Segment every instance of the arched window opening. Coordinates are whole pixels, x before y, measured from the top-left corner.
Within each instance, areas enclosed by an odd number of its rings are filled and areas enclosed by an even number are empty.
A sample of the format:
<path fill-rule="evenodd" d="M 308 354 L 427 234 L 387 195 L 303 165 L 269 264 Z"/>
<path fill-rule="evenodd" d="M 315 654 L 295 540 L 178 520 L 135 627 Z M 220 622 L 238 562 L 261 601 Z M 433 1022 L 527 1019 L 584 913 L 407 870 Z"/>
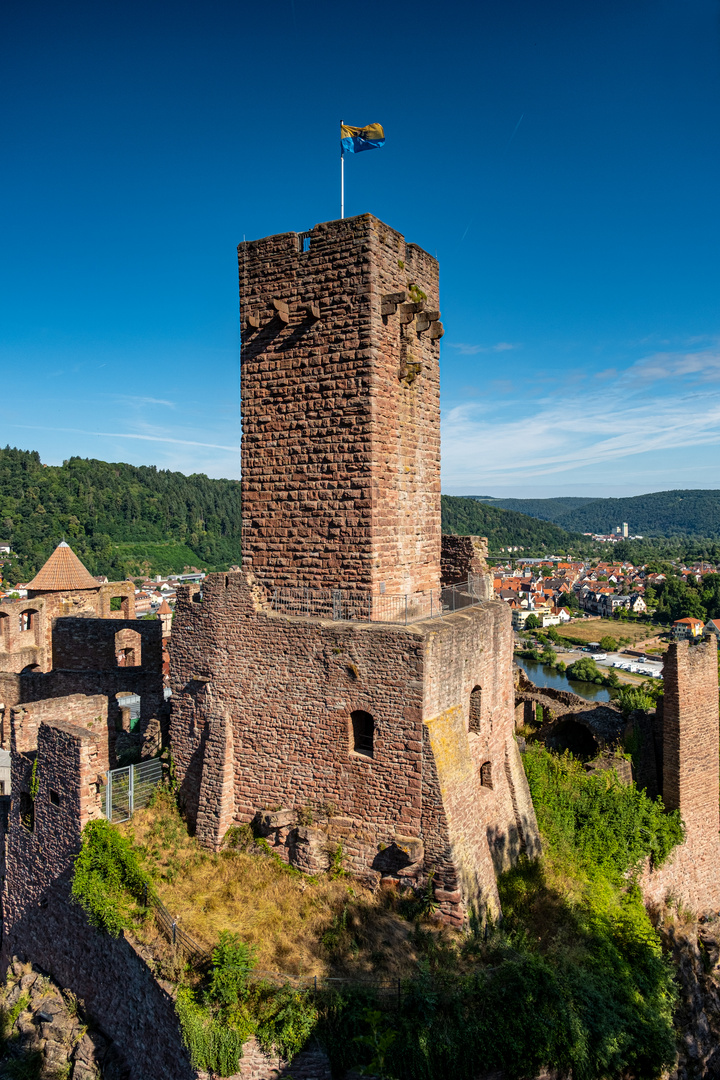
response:
<path fill-rule="evenodd" d="M 485 761 L 480 768 L 480 782 L 482 786 L 492 790 L 493 789 L 492 772 L 492 767 L 490 761 Z"/>
<path fill-rule="evenodd" d="M 32 663 L 34 664 L 27 665 L 21 670 L 20 674 L 22 675 L 34 673 L 40 671 L 40 666 L 36 663 Z"/>
<path fill-rule="evenodd" d="M 374 728 L 375 724 L 372 715 L 364 711 L 358 710 L 351 713 L 353 745 L 354 752 L 370 758 L 374 757 Z"/>
<path fill-rule="evenodd" d="M 6 613 L 0 613 L 0 648 L 6 645 L 9 633 L 9 626 L 10 622 L 9 617 Z"/>
<path fill-rule="evenodd" d="M 19 631 L 22 632 L 34 630 L 36 626 L 36 617 L 38 613 L 35 609 L 27 609 L 19 614 Z"/>
<path fill-rule="evenodd" d="M 115 634 L 115 649 L 117 664 L 118 667 L 128 667 L 141 666 L 142 662 L 141 649 L 141 635 L 135 631 L 126 628 Z"/>
<path fill-rule="evenodd" d="M 475 686 L 472 691 L 470 697 L 469 722 L 469 731 L 479 733 L 481 726 L 481 709 L 482 691 L 480 686 Z"/>

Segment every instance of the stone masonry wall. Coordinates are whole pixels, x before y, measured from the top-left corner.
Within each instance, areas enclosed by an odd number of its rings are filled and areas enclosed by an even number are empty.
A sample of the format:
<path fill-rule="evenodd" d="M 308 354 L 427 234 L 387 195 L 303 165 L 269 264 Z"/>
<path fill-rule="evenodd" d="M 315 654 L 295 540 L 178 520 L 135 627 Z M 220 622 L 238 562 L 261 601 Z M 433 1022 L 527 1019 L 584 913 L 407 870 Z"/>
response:
<path fill-rule="evenodd" d="M 13 796 L 7 831 L 0 834 L 0 847 L 5 851 L 5 877 L 3 885 L 3 934 L 0 961 L 3 971 L 14 955 L 30 961 L 83 1000 L 85 1011 L 112 1041 L 130 1076 L 139 1080 L 192 1080 L 199 1075 L 191 1068 L 182 1042 L 170 986 L 159 983 L 140 951 L 122 936 L 115 940 L 91 927 L 81 909 L 70 900 L 72 861 L 80 848 L 82 828 L 89 821 L 101 817 L 99 782 L 107 769 L 107 699 L 74 694 L 68 698 L 37 702 L 11 709 Z M 292 1075 L 298 1078 L 329 1080 L 327 1060 L 322 1053 L 309 1049 L 292 1061 L 292 1069 L 276 1058 L 266 1058 L 252 1040 L 241 1062 L 238 1080 L 253 1080 Z M 28 794 L 33 761 L 38 785 L 32 830 L 22 823 L 20 793 Z"/>
<path fill-rule="evenodd" d="M 3 890 L 3 932 L 1 960 L 5 967 L 13 955 L 20 955 L 46 970 L 55 980 L 82 998 L 88 1013 L 115 1043 L 133 1076 L 147 1080 L 190 1080 L 194 1076 L 182 1047 L 172 999 L 158 983 L 145 963 L 122 937 L 116 941 L 91 929 L 81 909 L 69 901 L 72 860 L 79 850 L 83 825 L 101 814 L 98 782 L 107 768 L 107 699 L 77 696 L 40 702 L 12 710 L 12 771 L 13 796 L 6 834 L 1 837 L 5 849 L 6 875 Z M 37 760 L 37 788 L 32 831 L 22 822 L 20 792 L 28 793 L 33 760 Z"/>
<path fill-rule="evenodd" d="M 97 618 L 135 620 L 135 605 L 134 586 L 132 582 L 117 582 L 98 586 L 97 590 L 85 590 L 35 594 L 27 598 L 0 601 L 0 672 L 20 673 L 23 669 L 36 666 L 40 671 L 49 671 L 53 664 L 53 634 L 56 621 L 65 618 L 88 620 Z M 122 611 L 111 612 L 111 599 L 115 597 L 121 597 Z M 21 616 L 32 612 L 29 627 L 22 630 Z"/>
<path fill-rule="evenodd" d="M 646 874 L 643 887 L 647 900 L 659 903 L 670 894 L 698 913 L 720 910 L 720 818 L 718 807 L 720 776 L 718 757 L 719 749 L 717 644 L 713 637 L 708 642 L 694 646 L 686 641 L 672 644 L 664 658 L 664 678 L 662 772 L 662 794 L 667 809 L 679 809 L 686 829 L 686 841 L 673 855 L 666 866 Z"/>
<path fill-rule="evenodd" d="M 383 296 L 409 301 L 412 284 L 428 296 L 424 306 L 438 307 L 437 261 L 370 215 L 317 225 L 305 239 L 294 232 L 239 245 L 239 266 L 243 328 L 242 391 L 243 434 L 242 449 L 243 559 L 263 584 L 325 588 L 340 585 L 390 593 L 418 592 L 438 586 L 440 553 L 438 340 L 430 322 L 417 323 L 416 305 L 383 304 Z"/>
<path fill-rule="evenodd" d="M 441 572 L 443 585 L 452 585 L 465 582 L 477 576 L 489 576 L 487 561 L 488 542 L 486 537 L 446 535 L 442 535 L 441 554 Z M 486 599 L 492 599 L 492 584 L 490 580 L 490 592 Z"/>
<path fill-rule="evenodd" d="M 52 613 L 52 605 L 48 605 L 43 597 L 32 600 L 24 599 L 0 601 L 0 672 L 18 673 L 29 667 L 37 666 L 40 670 L 47 670 L 50 665 L 50 637 Z M 29 627 L 23 630 L 22 616 L 31 613 Z"/>
<path fill-rule="evenodd" d="M 206 577 L 201 602 L 193 588 L 179 590 L 173 631 L 171 743 L 186 809 L 204 842 L 217 848 L 227 824 L 269 814 L 264 831 L 301 865 L 317 855 L 323 837 L 296 830 L 305 807 L 323 820 L 325 847 L 341 841 L 352 871 L 376 879 L 400 875 L 421 884 L 431 868 L 443 911 L 450 921 L 462 921 L 463 906 L 498 909 L 493 867 L 509 866 L 523 846 L 531 855 L 537 851 L 537 829 L 513 734 L 514 718 L 509 611 L 496 602 L 433 621 L 403 626 L 298 619 L 262 610 L 246 573 Z M 353 751 L 351 712 L 369 712 L 375 721 L 373 758 Z M 470 694 L 482 686 L 479 730 L 469 732 Z M 396 870 L 390 864 L 397 854 L 402 865 Z M 235 785 L 227 783 L 231 760 Z"/>

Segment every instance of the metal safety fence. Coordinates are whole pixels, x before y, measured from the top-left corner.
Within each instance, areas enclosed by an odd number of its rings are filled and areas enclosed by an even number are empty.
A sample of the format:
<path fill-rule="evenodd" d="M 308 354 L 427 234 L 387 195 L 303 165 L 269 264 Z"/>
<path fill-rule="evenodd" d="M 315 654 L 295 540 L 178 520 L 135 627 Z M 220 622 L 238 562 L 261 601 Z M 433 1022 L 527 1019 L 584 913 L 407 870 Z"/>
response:
<path fill-rule="evenodd" d="M 449 615 L 456 611 L 482 603 L 487 598 L 480 575 L 463 582 L 440 589 L 411 594 L 376 594 L 346 591 L 338 589 L 319 590 L 301 587 L 295 588 L 275 588 L 271 598 L 271 608 L 282 614 L 335 621 L 356 621 L 406 624 Z"/>
<path fill-rule="evenodd" d="M 162 779 L 162 764 L 159 757 L 128 766 L 108 771 L 106 777 L 103 806 L 105 815 L 112 823 L 119 823 L 129 820 L 135 810 L 141 809 L 147 805 L 155 789 Z"/>

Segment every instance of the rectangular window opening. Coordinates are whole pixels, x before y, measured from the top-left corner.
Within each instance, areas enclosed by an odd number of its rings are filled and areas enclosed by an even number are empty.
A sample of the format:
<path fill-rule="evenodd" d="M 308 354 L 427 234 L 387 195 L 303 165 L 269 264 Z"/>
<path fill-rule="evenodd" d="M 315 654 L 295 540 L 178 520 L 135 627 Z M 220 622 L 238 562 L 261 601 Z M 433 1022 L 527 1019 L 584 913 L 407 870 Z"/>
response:
<path fill-rule="evenodd" d="M 51 805 L 56 806 L 60 806 L 61 799 L 60 798 L 60 794 L 56 791 L 50 789 L 49 796 L 49 800 Z"/>

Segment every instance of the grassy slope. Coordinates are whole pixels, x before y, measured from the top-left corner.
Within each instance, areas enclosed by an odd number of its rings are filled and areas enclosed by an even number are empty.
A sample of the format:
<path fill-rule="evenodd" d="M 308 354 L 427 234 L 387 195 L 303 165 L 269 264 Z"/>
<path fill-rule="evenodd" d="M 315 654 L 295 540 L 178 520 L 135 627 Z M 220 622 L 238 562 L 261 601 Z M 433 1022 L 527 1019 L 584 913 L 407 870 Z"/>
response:
<path fill-rule="evenodd" d="M 360 978 L 372 971 L 378 976 L 396 977 L 413 973 L 419 957 L 411 939 L 412 926 L 392 910 L 392 898 L 376 896 L 348 878 L 320 875 L 317 880 L 293 872 L 270 857 L 236 851 L 207 852 L 189 835 L 170 798 L 160 797 L 154 806 L 137 814 L 122 830 L 142 846 L 144 867 L 151 874 L 160 897 L 185 930 L 207 950 L 211 950 L 223 929 L 240 933 L 244 941 L 256 947 L 259 969 L 294 976 L 353 975 Z M 323 944 L 323 937 L 330 932 L 331 949 Z"/>
<path fill-rule="evenodd" d="M 499 881 L 505 919 L 502 925 L 465 936 L 402 918 L 402 900 L 382 894 L 375 897 L 347 879 L 305 878 L 262 856 L 234 852 L 208 853 L 189 837 L 169 794 L 123 828 L 140 846 L 142 860 L 164 902 L 192 934 L 209 946 L 223 929 L 234 929 L 257 948 L 260 970 L 380 977 L 414 975 L 403 991 L 401 1008 L 388 1010 L 368 990 L 348 989 L 319 997 L 316 1033 L 329 1051 L 336 1072 L 374 1061 L 369 1046 L 386 1045 L 382 1074 L 405 1080 L 439 1080 L 450 1075 L 468 1080 L 482 1070 L 501 1069 L 508 1078 L 536 1075 L 545 1065 L 587 1080 L 628 1074 L 647 1080 L 658 1076 L 674 1055 L 672 975 L 629 872 L 652 851 L 662 859 L 677 836 L 677 823 L 639 793 L 616 782 L 611 775 L 588 777 L 581 765 L 552 755 L 539 746 L 530 746 L 525 762 L 544 840 L 544 858 L 535 864 L 522 863 Z M 151 926 L 138 912 L 135 918 L 139 936 L 152 939 Z M 188 978 L 176 965 L 174 978 Z"/>

